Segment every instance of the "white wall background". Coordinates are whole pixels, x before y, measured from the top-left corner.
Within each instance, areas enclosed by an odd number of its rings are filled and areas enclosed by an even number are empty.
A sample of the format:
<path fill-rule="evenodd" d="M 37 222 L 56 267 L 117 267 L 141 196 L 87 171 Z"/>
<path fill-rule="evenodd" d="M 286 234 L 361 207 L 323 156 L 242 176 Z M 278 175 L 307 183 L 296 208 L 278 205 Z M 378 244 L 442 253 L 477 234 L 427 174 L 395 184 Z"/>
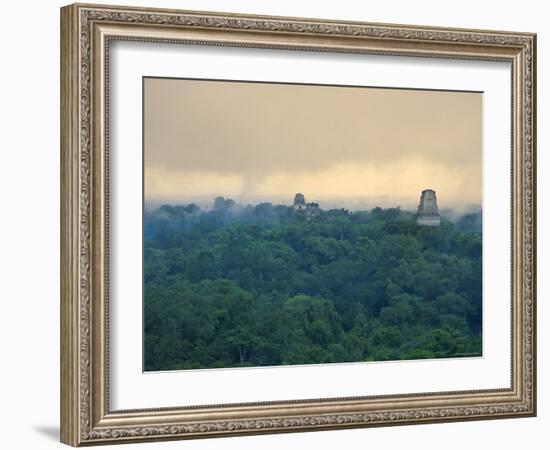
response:
<path fill-rule="evenodd" d="M 0 315 L 0 383 L 1 447 L 9 449 L 46 449 L 63 447 L 58 441 L 59 393 L 59 53 L 59 9 L 63 1 L 26 1 L 2 4 L 0 94 L 0 298 L 2 307 Z M 550 79 L 550 64 L 547 58 L 550 48 L 550 32 L 543 29 L 550 18 L 545 2 L 530 0 L 520 2 L 465 0 L 460 2 L 389 0 L 382 2 L 279 0 L 165 0 L 157 2 L 133 0 L 132 5 L 383 22 L 538 32 L 538 132 L 539 214 L 538 218 L 539 302 L 539 416 L 535 418 L 263 436 L 149 444 L 141 444 L 139 448 L 233 449 L 280 448 L 296 449 L 345 447 L 351 449 L 375 448 L 476 449 L 486 445 L 503 449 L 530 448 L 545 448 L 550 422 L 550 393 L 548 389 L 549 335 L 545 322 L 550 321 L 550 309 L 545 302 L 550 287 L 544 277 L 549 262 L 542 257 L 549 250 L 549 210 L 544 201 L 550 182 L 545 173 L 550 169 L 544 124 L 550 120 L 550 94 L 545 80 Z"/>

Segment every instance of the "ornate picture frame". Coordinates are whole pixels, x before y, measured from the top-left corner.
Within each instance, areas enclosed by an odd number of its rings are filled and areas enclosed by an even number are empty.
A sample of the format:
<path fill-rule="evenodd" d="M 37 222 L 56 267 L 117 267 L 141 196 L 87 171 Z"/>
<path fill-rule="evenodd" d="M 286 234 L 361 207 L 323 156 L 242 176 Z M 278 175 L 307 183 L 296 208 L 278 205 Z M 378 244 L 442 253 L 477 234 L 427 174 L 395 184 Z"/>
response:
<path fill-rule="evenodd" d="M 75 4 L 61 8 L 61 442 L 74 446 L 160 440 L 303 431 L 515 417 L 536 416 L 536 108 L 536 35 L 529 33 L 442 28 L 201 12 Z M 511 249 L 511 385 L 507 388 L 391 395 L 301 400 L 265 401 L 196 407 L 181 406 L 132 410 L 113 410 L 110 406 L 109 365 L 109 173 L 109 68 L 110 46 L 114 41 L 128 41 L 341 53 L 506 62 L 511 65 Z"/>

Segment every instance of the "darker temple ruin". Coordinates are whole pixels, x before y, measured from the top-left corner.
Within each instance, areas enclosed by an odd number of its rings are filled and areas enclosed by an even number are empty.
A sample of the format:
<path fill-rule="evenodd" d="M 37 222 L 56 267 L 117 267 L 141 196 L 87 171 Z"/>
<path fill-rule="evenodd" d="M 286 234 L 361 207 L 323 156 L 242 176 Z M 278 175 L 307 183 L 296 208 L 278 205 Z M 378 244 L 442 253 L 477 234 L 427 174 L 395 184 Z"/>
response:
<path fill-rule="evenodd" d="M 316 216 L 320 214 L 320 208 L 318 203 L 310 202 L 312 203 L 306 203 L 304 195 L 300 193 L 297 193 L 294 198 L 293 209 L 299 212 L 304 212 L 307 218 L 309 219 Z"/>

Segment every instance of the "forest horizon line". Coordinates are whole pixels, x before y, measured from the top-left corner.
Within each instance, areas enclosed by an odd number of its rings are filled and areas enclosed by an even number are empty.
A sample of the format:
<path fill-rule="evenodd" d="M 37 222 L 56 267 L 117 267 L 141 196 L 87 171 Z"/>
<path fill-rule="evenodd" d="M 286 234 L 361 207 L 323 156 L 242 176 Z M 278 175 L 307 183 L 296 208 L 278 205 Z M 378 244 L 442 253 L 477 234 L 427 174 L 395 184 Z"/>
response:
<path fill-rule="evenodd" d="M 294 198 L 275 198 L 270 200 L 263 197 L 259 198 L 217 195 L 211 196 L 199 196 L 191 198 L 183 198 L 178 200 L 170 199 L 144 199 L 143 204 L 144 210 L 150 212 L 164 206 L 176 207 L 197 206 L 201 212 L 207 212 L 215 209 L 216 199 L 222 199 L 230 202 L 229 208 L 236 210 L 270 205 L 274 207 L 292 207 Z M 420 199 L 420 195 L 415 199 L 410 198 L 405 201 L 380 201 L 380 197 L 351 198 L 346 200 L 334 199 L 306 198 L 308 202 L 316 203 L 321 210 L 327 211 L 344 209 L 353 212 L 368 212 L 374 209 L 398 209 L 404 212 L 416 212 Z M 473 203 L 456 204 L 456 201 L 447 205 L 443 201 L 439 205 L 440 215 L 452 217 L 481 212 L 483 208 L 481 204 Z"/>

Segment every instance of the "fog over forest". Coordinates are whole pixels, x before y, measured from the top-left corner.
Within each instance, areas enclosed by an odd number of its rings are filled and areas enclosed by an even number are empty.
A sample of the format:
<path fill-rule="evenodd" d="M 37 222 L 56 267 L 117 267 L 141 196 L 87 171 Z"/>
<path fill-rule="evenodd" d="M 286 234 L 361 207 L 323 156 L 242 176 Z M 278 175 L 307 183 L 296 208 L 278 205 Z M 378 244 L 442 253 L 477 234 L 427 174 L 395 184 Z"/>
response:
<path fill-rule="evenodd" d="M 343 208 L 351 212 L 370 211 L 375 208 L 382 208 L 386 209 L 397 208 L 403 211 L 415 214 L 418 207 L 420 198 L 407 197 L 399 198 L 385 196 L 343 199 L 337 198 L 327 198 L 323 199 L 311 198 L 306 196 L 306 201 L 318 203 L 322 210 L 338 210 Z M 204 212 L 213 210 L 216 198 L 226 198 L 221 195 L 205 195 L 187 199 L 185 197 L 177 201 L 147 200 L 143 203 L 145 210 L 150 212 L 162 206 L 181 207 L 195 205 L 199 207 L 199 211 Z M 236 214 L 251 210 L 259 205 L 284 206 L 292 206 L 293 198 L 269 198 L 253 196 L 232 196 L 226 200 L 230 200 L 232 212 Z M 445 204 L 439 201 L 439 211 L 441 216 L 450 220 L 457 220 L 463 215 L 481 213 L 482 205 L 473 203 Z"/>

